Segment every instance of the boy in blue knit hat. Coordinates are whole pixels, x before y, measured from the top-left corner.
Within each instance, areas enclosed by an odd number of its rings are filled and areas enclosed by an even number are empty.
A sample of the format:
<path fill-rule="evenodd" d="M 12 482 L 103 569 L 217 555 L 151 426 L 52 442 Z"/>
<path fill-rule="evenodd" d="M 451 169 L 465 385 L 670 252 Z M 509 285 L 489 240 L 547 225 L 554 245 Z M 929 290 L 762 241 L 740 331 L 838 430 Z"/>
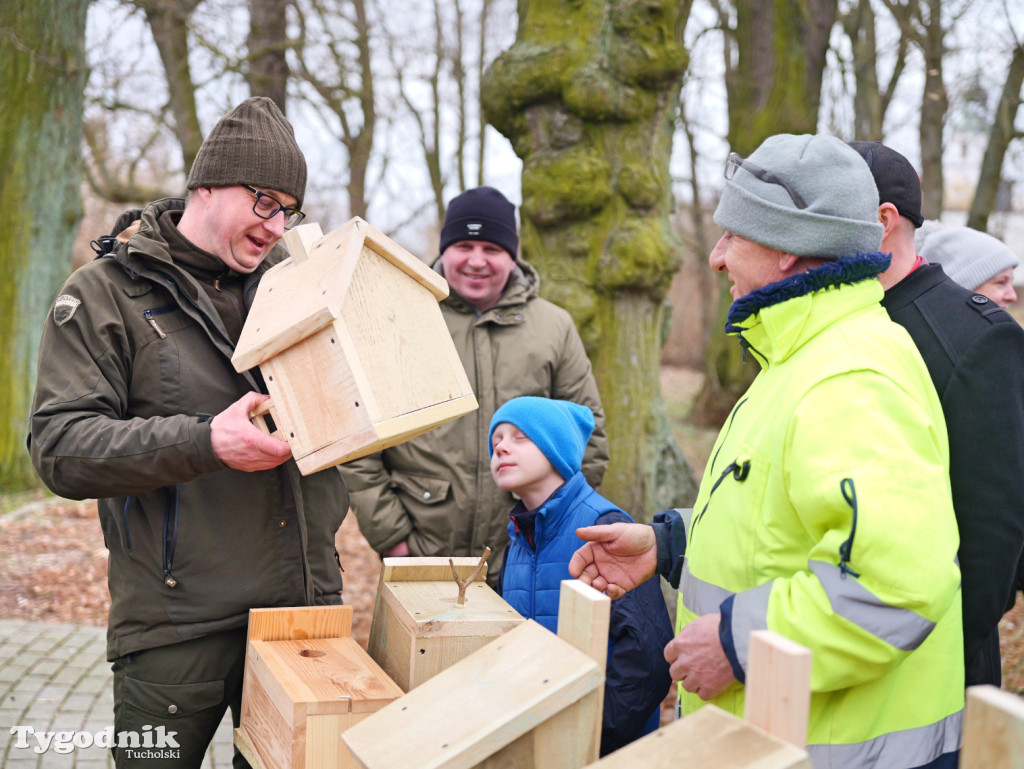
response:
<path fill-rule="evenodd" d="M 595 424 L 592 410 L 577 403 L 525 395 L 508 401 L 496 411 L 490 425 L 491 474 L 499 488 L 516 494 L 521 500 L 510 513 L 509 541 L 498 586 L 504 599 L 521 614 L 556 632 L 560 583 L 571 578 L 567 567 L 572 554 L 583 543 L 574 535 L 577 528 L 591 525 L 632 521 L 625 512 L 595 492 L 580 471 L 584 450 Z M 667 694 L 671 681 L 663 650 L 674 635 L 656 576 L 612 604 L 600 755 L 607 754 L 656 729 L 660 719 L 660 703 Z"/>

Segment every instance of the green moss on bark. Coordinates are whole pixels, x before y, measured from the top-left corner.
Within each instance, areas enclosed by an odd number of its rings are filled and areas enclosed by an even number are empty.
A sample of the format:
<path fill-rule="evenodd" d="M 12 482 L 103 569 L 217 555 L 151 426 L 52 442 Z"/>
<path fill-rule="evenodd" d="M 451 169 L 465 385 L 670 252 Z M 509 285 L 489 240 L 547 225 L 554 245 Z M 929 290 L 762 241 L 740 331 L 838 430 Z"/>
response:
<path fill-rule="evenodd" d="M 690 4 L 666 0 L 621 3 L 616 0 L 521 0 L 519 38 L 487 71 L 483 85 L 483 105 L 489 121 L 508 138 L 524 164 L 521 244 L 525 257 L 541 271 L 543 294 L 572 312 L 591 355 L 608 418 L 613 460 L 602 490 L 641 518 L 669 504 L 685 504 L 695 488 L 692 473 L 665 422 L 658 379 L 663 299 L 679 263 L 680 249 L 669 223 L 672 205 L 668 167 L 674 116 L 686 58 L 681 42 Z"/>
<path fill-rule="evenodd" d="M 0 32 L 5 38 L 0 46 L 0 102 L 5 106 L 0 115 L 0 208 L 5 225 L 0 232 L 0 336 L 5 364 L 0 373 L 0 490 L 18 490 L 39 484 L 25 451 L 26 426 L 35 376 L 36 359 L 42 324 L 55 291 L 70 269 L 74 228 L 80 216 L 80 141 L 85 74 L 84 42 L 87 0 L 5 0 L 5 22 Z"/>

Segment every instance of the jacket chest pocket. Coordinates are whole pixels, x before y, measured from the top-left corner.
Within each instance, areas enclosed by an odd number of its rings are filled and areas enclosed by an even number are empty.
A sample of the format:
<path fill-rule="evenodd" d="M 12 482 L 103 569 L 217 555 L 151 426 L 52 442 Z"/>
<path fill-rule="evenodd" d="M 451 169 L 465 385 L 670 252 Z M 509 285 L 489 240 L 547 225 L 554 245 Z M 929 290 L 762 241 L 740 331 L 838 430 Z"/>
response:
<path fill-rule="evenodd" d="M 238 389 L 238 376 L 230 366 L 230 361 L 216 349 L 204 329 L 176 304 L 158 304 L 154 302 L 141 304 L 137 310 L 138 319 L 136 324 L 139 343 L 134 359 L 130 393 L 132 413 L 141 416 L 162 416 L 178 414 L 217 413 L 236 399 L 241 393 Z"/>
<path fill-rule="evenodd" d="M 771 468 L 769 460 L 748 446 L 739 446 L 727 461 L 720 457 L 711 479 L 712 486 L 695 508 L 688 533 L 687 553 L 693 567 L 697 567 L 701 557 L 721 561 L 722 548 L 726 548 L 735 555 L 742 553 L 745 557 L 727 559 L 732 564 L 746 570 L 752 562 L 758 549 L 762 546 L 766 513 L 766 491 Z"/>

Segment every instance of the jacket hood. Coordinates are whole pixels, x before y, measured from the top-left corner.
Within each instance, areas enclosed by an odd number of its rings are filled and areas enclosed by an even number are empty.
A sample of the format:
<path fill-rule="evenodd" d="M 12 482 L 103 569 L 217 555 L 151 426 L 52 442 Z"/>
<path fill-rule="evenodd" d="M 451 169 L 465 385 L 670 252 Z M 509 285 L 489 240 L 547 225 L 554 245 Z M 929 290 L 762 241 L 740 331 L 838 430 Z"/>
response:
<path fill-rule="evenodd" d="M 847 314 L 879 302 L 884 294 L 881 283 L 874 279 L 889 266 L 891 256 L 880 253 L 870 253 L 826 263 L 819 267 L 764 286 L 735 301 L 730 309 L 725 329 L 727 333 L 737 335 L 743 347 L 754 353 L 762 367 L 781 362 L 821 330 Z"/>
<path fill-rule="evenodd" d="M 539 296 L 540 276 L 534 267 L 523 260 L 519 259 L 509 278 L 501 297 L 494 307 L 490 308 L 481 315 L 499 308 L 522 304 Z M 449 284 L 450 294 L 443 302 L 452 308 L 460 312 L 475 313 L 475 308 L 463 299 Z M 438 257 L 431 266 L 433 270 L 444 278 L 444 272 L 441 258 Z"/>

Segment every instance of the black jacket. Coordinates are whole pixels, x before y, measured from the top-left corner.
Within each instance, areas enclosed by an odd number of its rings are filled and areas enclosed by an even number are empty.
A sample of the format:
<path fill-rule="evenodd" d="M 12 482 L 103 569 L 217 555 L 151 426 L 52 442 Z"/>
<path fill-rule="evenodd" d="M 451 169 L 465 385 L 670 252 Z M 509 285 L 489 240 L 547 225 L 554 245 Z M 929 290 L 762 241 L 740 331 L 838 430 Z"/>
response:
<path fill-rule="evenodd" d="M 998 623 L 1012 594 L 1014 579 L 1024 540 L 1024 331 L 1008 313 L 986 298 L 962 288 L 945 275 L 940 265 L 923 265 L 886 292 L 882 303 L 893 320 L 906 328 L 923 357 L 941 401 L 949 436 L 951 489 L 961 540 L 958 554 L 962 576 L 962 589 L 966 686 L 985 683 L 1001 685 Z"/>

